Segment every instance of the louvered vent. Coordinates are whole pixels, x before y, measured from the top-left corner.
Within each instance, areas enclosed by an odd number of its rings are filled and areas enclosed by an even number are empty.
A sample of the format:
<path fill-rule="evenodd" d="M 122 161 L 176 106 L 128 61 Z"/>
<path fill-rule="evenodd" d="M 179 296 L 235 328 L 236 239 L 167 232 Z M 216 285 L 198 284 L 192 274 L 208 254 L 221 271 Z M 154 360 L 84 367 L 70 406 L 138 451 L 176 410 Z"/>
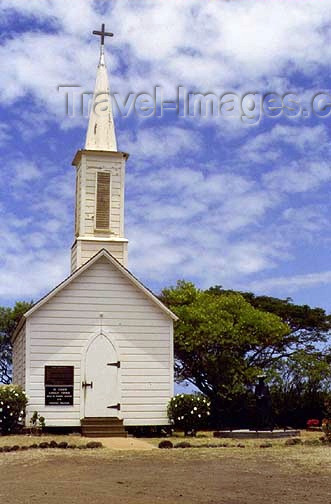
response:
<path fill-rule="evenodd" d="M 102 172 L 97 172 L 97 183 L 96 206 L 96 229 L 103 230 L 109 230 L 110 226 L 110 173 Z"/>

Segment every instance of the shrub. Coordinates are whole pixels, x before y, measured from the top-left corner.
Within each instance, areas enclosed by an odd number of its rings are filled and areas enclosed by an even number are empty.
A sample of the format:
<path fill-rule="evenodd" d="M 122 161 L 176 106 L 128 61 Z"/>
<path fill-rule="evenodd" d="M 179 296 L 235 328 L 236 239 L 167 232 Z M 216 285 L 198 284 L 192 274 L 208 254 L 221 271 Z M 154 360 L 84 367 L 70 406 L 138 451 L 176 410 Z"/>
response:
<path fill-rule="evenodd" d="M 35 410 L 30 420 L 31 427 L 34 428 L 38 428 L 43 429 L 45 426 L 45 418 L 42 416 L 36 411 Z"/>
<path fill-rule="evenodd" d="M 0 432 L 4 435 L 13 433 L 17 431 L 22 427 L 25 416 L 25 409 L 28 401 L 24 391 L 20 386 L 14 385 L 0 385 Z"/>
<path fill-rule="evenodd" d="M 185 435 L 187 435 L 191 432 L 193 434 L 199 429 L 207 425 L 210 412 L 210 403 L 208 399 L 201 394 L 178 394 L 171 399 L 168 405 L 168 416 L 171 422 L 176 428 L 184 430 Z"/>
<path fill-rule="evenodd" d="M 318 427 L 319 427 L 320 423 L 318 419 L 309 419 L 306 424 L 307 428 Z"/>
<path fill-rule="evenodd" d="M 322 424 L 322 429 L 324 434 L 324 438 L 323 441 L 326 442 L 331 443 L 331 397 L 325 401 L 325 406 L 326 418 L 323 419 Z"/>

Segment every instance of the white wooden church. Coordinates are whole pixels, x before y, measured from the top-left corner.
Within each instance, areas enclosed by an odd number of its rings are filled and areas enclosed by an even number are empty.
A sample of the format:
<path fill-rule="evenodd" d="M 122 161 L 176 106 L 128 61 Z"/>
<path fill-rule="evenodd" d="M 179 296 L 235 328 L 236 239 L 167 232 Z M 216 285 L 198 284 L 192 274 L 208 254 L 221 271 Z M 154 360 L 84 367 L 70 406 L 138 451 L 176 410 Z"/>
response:
<path fill-rule="evenodd" d="M 47 427 L 82 427 L 82 433 L 89 435 L 125 435 L 125 427 L 168 425 L 167 404 L 173 393 L 173 323 L 177 317 L 127 269 L 128 253 L 128 241 L 124 236 L 124 188 L 127 154 L 118 150 L 116 140 L 104 51 L 104 38 L 106 34 L 103 24 L 101 34 L 101 48 L 95 88 L 84 149 L 77 152 L 73 161 L 76 172 L 75 235 L 71 251 L 71 275 L 34 305 L 21 320 L 13 336 L 13 383 L 23 386 L 29 399 L 26 422 L 27 426 L 34 410 L 45 417 Z"/>

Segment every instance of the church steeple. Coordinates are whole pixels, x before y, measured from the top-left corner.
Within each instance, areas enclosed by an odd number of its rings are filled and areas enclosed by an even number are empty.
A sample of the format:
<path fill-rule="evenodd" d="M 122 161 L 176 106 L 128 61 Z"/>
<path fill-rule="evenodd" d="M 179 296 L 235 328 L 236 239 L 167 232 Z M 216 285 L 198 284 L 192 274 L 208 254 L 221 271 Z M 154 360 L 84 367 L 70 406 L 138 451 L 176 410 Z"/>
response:
<path fill-rule="evenodd" d="M 104 31 L 104 25 L 102 25 L 102 32 L 92 32 L 102 36 L 100 51 L 100 57 L 97 72 L 94 94 L 91 108 L 85 146 L 85 149 L 94 150 L 117 151 L 117 146 L 111 102 L 109 81 L 107 69 L 105 61 L 104 44 L 103 42 L 105 34 L 113 36 Z"/>
<path fill-rule="evenodd" d="M 104 37 L 113 35 L 105 31 L 103 24 L 102 30 L 93 33 L 101 36 L 100 60 L 98 65 L 96 83 L 90 115 L 84 150 L 78 151 L 72 163 L 76 168 L 75 240 L 71 252 L 71 268 L 73 272 L 103 248 L 109 251 L 118 261 L 127 267 L 127 245 L 128 241 L 124 236 L 124 198 L 125 166 L 128 154 L 117 151 L 117 147 L 110 95 L 107 69 L 105 64 L 104 43 Z"/>

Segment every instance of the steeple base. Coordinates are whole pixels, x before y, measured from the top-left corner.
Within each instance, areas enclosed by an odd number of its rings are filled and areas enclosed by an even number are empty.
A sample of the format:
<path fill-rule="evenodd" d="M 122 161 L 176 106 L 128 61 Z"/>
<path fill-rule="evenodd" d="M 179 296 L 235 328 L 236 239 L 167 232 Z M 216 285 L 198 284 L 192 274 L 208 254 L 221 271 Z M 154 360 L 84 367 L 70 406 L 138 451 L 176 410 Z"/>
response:
<path fill-rule="evenodd" d="M 77 237 L 71 249 L 71 273 L 72 273 L 81 266 L 102 249 L 106 250 L 110 253 L 125 267 L 127 267 L 128 257 L 128 240 L 124 238 L 113 238 L 109 239 L 101 238 L 89 238 L 85 237 L 83 238 Z"/>

